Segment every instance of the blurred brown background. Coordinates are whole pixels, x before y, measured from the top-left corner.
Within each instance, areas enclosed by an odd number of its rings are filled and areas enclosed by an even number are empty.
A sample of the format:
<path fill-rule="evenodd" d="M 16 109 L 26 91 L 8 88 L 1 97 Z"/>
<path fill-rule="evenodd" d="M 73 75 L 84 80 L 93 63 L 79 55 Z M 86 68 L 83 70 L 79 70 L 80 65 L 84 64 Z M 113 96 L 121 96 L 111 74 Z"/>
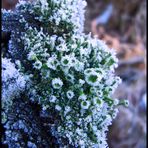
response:
<path fill-rule="evenodd" d="M 120 107 L 120 111 L 112 126 L 110 127 L 110 131 L 108 135 L 108 142 L 110 148 L 146 148 L 146 107 L 146 98 L 147 94 L 146 89 L 146 80 L 147 76 L 146 69 L 146 49 L 147 51 L 146 42 L 146 0 L 87 0 L 86 14 L 85 29 L 85 33 L 92 32 L 92 36 L 96 35 L 100 39 L 104 40 L 109 46 L 117 51 L 117 56 L 119 59 L 119 66 L 116 70 L 116 74 L 122 78 L 123 82 L 116 91 L 113 96 L 116 98 L 122 99 L 124 98 L 129 100 L 130 104 L 128 108 Z M 19 0 L 2 0 L 2 7 L 6 9 L 15 9 L 15 5 Z"/>
<path fill-rule="evenodd" d="M 146 148 L 146 107 L 146 98 L 147 94 L 146 89 L 146 76 L 147 78 L 146 69 L 146 7 L 146 0 L 91 0 L 87 0 L 88 4 L 86 11 L 85 33 L 92 32 L 92 35 L 97 35 L 99 39 L 104 40 L 109 46 L 117 51 L 117 56 L 119 59 L 119 66 L 116 70 L 117 75 L 118 75 L 122 78 L 123 82 L 118 88 L 114 94 L 114 97 L 121 99 L 128 99 L 130 104 L 128 108 L 120 107 L 120 111 L 112 126 L 110 127 L 110 131 L 108 136 L 109 148 Z"/>

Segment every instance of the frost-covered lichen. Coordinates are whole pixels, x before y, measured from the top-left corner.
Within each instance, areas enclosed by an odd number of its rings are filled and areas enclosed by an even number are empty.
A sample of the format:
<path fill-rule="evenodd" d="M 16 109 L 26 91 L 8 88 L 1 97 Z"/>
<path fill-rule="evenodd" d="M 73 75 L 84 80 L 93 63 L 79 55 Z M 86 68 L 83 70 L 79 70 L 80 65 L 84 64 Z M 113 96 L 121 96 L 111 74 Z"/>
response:
<path fill-rule="evenodd" d="M 58 124 L 53 125 L 57 130 L 59 135 L 65 138 L 68 138 L 70 144 L 75 146 L 88 147 L 107 147 L 106 138 L 106 132 L 113 119 L 116 115 L 117 111 L 116 106 L 118 105 L 118 101 L 110 98 L 112 94 L 116 88 L 121 82 L 120 78 L 114 75 L 114 70 L 117 66 L 117 59 L 113 50 L 109 49 L 102 41 L 92 38 L 88 35 L 83 35 L 76 34 L 65 38 L 66 34 L 62 36 L 50 35 L 43 33 L 42 28 L 39 32 L 36 29 L 30 28 L 23 37 L 25 44 L 25 48 L 28 52 L 28 60 L 33 64 L 33 69 L 28 71 L 33 75 L 32 80 L 36 82 L 35 85 L 35 90 L 41 94 L 37 98 L 36 94 L 32 99 L 39 102 L 42 106 L 43 110 L 47 110 L 51 108 L 55 108 L 59 113 L 61 117 Z M 34 65 L 38 63 L 36 67 Z M 38 76 L 40 75 L 40 81 Z"/>
<path fill-rule="evenodd" d="M 15 64 L 11 62 L 11 60 L 6 58 L 2 58 L 2 108 L 8 109 L 8 106 L 12 104 L 14 98 L 19 96 L 21 92 L 23 92 L 25 88 L 27 79 L 27 77 L 21 73 L 20 73 L 18 69 L 17 70 Z"/>
<path fill-rule="evenodd" d="M 124 101 L 120 101 L 111 97 L 117 87 L 121 82 L 120 78 L 114 74 L 114 70 L 118 66 L 115 52 L 113 49 L 109 49 L 103 41 L 91 37 L 91 34 L 87 35 L 83 34 L 84 13 L 85 1 L 79 0 L 35 0 L 37 1 L 27 3 L 23 1 L 17 5 L 16 12 L 20 12 L 21 16 L 18 22 L 24 27 L 21 31 L 20 37 L 10 41 L 9 44 L 12 45 L 15 52 L 9 54 L 14 58 L 17 54 L 17 59 L 20 60 L 20 65 L 19 69 L 24 76 L 16 78 L 15 88 L 19 81 L 19 89 L 25 86 L 21 79 L 26 76 L 31 83 L 24 92 L 26 101 L 39 104 L 41 108 L 41 113 L 38 118 L 47 118 L 46 113 L 51 112 L 50 116 L 50 120 L 41 120 L 44 128 L 47 124 L 49 130 L 45 131 L 55 137 L 60 147 L 69 147 L 69 146 L 85 148 L 89 147 L 96 148 L 103 148 L 108 147 L 106 139 L 106 135 L 108 130 L 108 126 L 112 124 L 112 120 L 116 117 L 118 111 L 117 106 L 125 103 Z M 21 43 L 23 48 L 20 50 L 14 48 L 17 43 Z M 27 145 L 29 147 L 35 147 L 34 143 L 29 139 Z M 5 22 L 9 17 L 8 12 L 3 12 Z M 9 30 L 10 25 L 7 22 L 6 29 L 3 25 L 3 30 Z M 16 30 L 12 28 L 14 37 L 18 37 L 15 32 Z M 11 131 L 8 127 L 6 135 L 8 135 Z M 18 57 L 22 50 L 23 56 Z M 52 141 L 47 140 L 46 146 Z M 7 92 L 10 96 L 9 99 L 11 99 L 11 93 Z M 13 68 L 10 64 L 10 69 Z M 14 11 L 13 14 L 17 15 Z M 31 18 L 32 22 L 28 19 Z M 46 124 L 43 122 L 48 121 Z M 8 71 L 4 71 L 5 74 Z M 36 124 L 37 127 L 40 124 Z"/>

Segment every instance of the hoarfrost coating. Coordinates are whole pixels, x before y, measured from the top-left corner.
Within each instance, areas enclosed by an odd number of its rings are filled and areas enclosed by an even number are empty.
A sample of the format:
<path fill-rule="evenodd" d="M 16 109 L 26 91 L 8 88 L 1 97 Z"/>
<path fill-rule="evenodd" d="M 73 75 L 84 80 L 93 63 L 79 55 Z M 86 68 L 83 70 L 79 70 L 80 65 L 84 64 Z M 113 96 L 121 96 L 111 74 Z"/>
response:
<path fill-rule="evenodd" d="M 24 55 L 25 59 L 20 59 L 20 63 L 18 62 L 20 72 L 8 59 L 3 58 L 3 67 L 5 67 L 2 74 L 4 87 L 3 96 L 3 102 L 5 99 L 5 91 L 9 96 L 10 101 L 12 97 L 11 89 L 6 90 L 8 80 L 14 77 L 15 81 L 9 83 L 9 87 L 16 89 L 16 94 L 21 89 L 30 101 L 37 103 L 41 106 L 41 112 L 44 112 L 54 110 L 55 113 L 52 116 L 54 124 L 48 123 L 52 132 L 52 136 L 56 137 L 59 143 L 62 145 L 61 137 L 67 139 L 69 145 L 64 145 L 65 147 L 71 145 L 77 147 L 86 148 L 84 147 L 104 148 L 108 147 L 106 139 L 106 135 L 108 130 L 108 126 L 112 124 L 112 120 L 115 118 L 117 113 L 118 113 L 117 106 L 121 104 L 128 105 L 128 102 L 120 101 L 111 97 L 114 91 L 121 82 L 120 78 L 114 74 L 114 71 L 117 66 L 118 59 L 116 58 L 116 54 L 113 49 L 109 49 L 103 41 L 91 37 L 91 34 L 87 35 L 83 34 L 84 14 L 84 8 L 87 3 L 83 0 L 38 0 L 31 2 L 27 2 L 21 1 L 17 6 L 17 11 L 23 14 L 19 22 L 24 28 L 19 39 L 9 41 L 13 47 L 21 40 L 24 48 L 22 51 Z M 26 78 L 30 80 L 31 84 L 27 90 L 23 89 L 26 85 Z M 39 23 L 40 25 L 28 23 L 27 18 L 30 15 L 33 22 Z M 11 12 L 3 11 L 3 15 L 9 16 L 8 14 L 14 15 L 16 12 Z M 33 142 L 27 141 L 28 146 L 36 147 Z M 13 55 L 17 54 L 21 55 L 20 51 L 16 48 Z M 3 31 L 8 29 L 12 26 L 7 27 L 3 26 Z M 11 133 L 10 129 L 7 134 Z M 13 34 L 14 38 L 17 34 Z M 25 15 L 27 12 L 27 17 Z"/>

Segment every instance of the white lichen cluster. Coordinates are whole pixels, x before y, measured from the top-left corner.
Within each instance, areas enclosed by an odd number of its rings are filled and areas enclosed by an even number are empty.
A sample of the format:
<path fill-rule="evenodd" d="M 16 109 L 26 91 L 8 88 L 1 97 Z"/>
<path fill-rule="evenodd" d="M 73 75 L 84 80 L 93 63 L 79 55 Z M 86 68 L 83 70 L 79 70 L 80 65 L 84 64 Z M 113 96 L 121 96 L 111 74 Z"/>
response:
<path fill-rule="evenodd" d="M 59 30 L 63 32 L 67 29 L 69 30 L 72 29 L 72 31 L 81 33 L 83 31 L 84 21 L 84 9 L 86 5 L 86 1 L 84 0 L 34 0 L 36 1 L 27 2 L 28 4 L 29 2 L 32 6 L 29 12 L 31 14 L 35 15 L 35 19 L 38 20 L 44 24 L 47 23 L 50 25 L 50 29 L 53 29 L 54 32 L 56 32 Z M 22 8 L 24 4 L 26 4 L 26 2 L 22 0 L 20 0 L 20 3 L 16 6 L 21 6 Z M 24 8 L 24 12 L 26 10 L 25 6 Z M 23 19 L 19 21 L 22 21 L 23 23 L 24 19 Z M 44 26 L 48 27 L 47 25 Z"/>
<path fill-rule="evenodd" d="M 13 100 L 15 97 L 20 95 L 20 93 L 24 91 L 26 84 L 27 78 L 26 80 L 27 76 L 26 78 L 22 73 L 21 74 L 17 68 L 16 70 L 16 66 L 15 64 L 11 62 L 11 60 L 6 58 L 2 58 L 2 107 L 3 109 L 7 109 L 9 108 L 8 106 L 12 104 Z"/>
<path fill-rule="evenodd" d="M 121 82 L 119 77 L 114 75 L 114 71 L 117 66 L 117 59 L 114 50 L 108 48 L 104 42 L 83 33 L 84 13 L 84 8 L 86 5 L 85 1 L 81 0 L 37 0 L 33 3 L 31 3 L 31 8 L 28 12 L 34 15 L 36 20 L 38 20 L 43 26 L 38 29 L 34 27 L 28 26 L 27 22 L 22 18 L 21 22 L 25 22 L 28 27 L 26 32 L 22 35 L 21 39 L 23 40 L 25 49 L 24 49 L 27 53 L 27 57 L 22 65 L 24 74 L 27 75 L 31 79 L 32 83 L 27 93 L 31 101 L 37 102 L 41 105 L 43 110 L 50 110 L 51 108 L 56 110 L 60 116 L 59 122 L 52 125 L 58 134 L 58 136 L 68 139 L 69 143 L 70 144 L 76 147 L 86 148 L 90 147 L 95 148 L 104 148 L 108 146 L 106 140 L 106 133 L 108 130 L 108 126 L 111 125 L 113 119 L 115 118 L 118 111 L 117 106 L 124 103 L 116 99 L 112 99 L 111 97 L 114 91 Z M 23 67 L 24 63 L 29 64 L 28 69 Z M 23 2 L 17 7 L 27 4 Z M 61 35 L 59 34 L 59 30 L 63 30 Z M 18 78 L 22 85 L 26 85 Z M 72 29 L 67 31 L 67 27 Z M 51 27 L 54 31 L 50 32 Z M 49 28 L 46 31 L 44 27 Z"/>
<path fill-rule="evenodd" d="M 114 75 L 114 70 L 117 66 L 117 59 L 113 50 L 109 49 L 101 40 L 91 38 L 90 35 L 84 35 L 75 34 L 66 38 L 63 33 L 63 36 L 51 35 L 44 34 L 41 28 L 40 32 L 33 28 L 29 28 L 28 33 L 27 31 L 23 38 L 25 43 L 25 48 L 28 52 L 28 60 L 32 63 L 33 69 L 31 74 L 34 74 L 33 79 L 38 75 L 40 75 L 41 80 L 37 82 L 36 87 L 36 91 L 42 92 L 42 96 L 34 97 L 33 101 L 38 101 L 43 106 L 43 110 L 50 109 L 50 107 L 55 108 L 59 113 L 61 117 L 60 125 L 53 125 L 57 128 L 59 135 L 63 137 L 68 138 L 70 144 L 77 146 L 86 147 L 107 147 L 106 138 L 106 132 L 113 119 L 116 115 L 117 111 L 118 110 L 114 108 L 118 105 L 118 99 L 111 99 L 111 95 L 112 95 L 114 91 L 121 82 L 120 78 Z"/>

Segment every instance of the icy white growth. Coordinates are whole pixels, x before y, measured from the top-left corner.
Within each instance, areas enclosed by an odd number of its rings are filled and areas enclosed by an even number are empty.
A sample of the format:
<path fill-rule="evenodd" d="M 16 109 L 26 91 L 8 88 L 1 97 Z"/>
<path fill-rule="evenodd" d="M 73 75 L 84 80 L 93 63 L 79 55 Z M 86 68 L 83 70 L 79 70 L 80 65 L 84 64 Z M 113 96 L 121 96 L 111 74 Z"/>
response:
<path fill-rule="evenodd" d="M 22 92 L 25 88 L 26 83 L 25 76 L 20 73 L 16 68 L 15 66 L 11 61 L 11 60 L 6 58 L 2 58 L 2 104 L 5 106 L 2 106 L 6 108 L 5 104 L 6 105 L 11 104 L 13 99 L 14 98 L 20 94 L 20 92 Z"/>
<path fill-rule="evenodd" d="M 41 31 L 38 31 L 32 28 L 30 28 L 23 38 L 26 44 L 25 49 L 29 52 L 28 56 L 28 60 L 32 62 L 33 66 L 36 62 L 41 61 L 43 66 L 40 69 L 40 73 L 50 73 L 49 77 L 44 78 L 47 83 L 46 87 L 42 88 L 38 87 L 38 83 L 35 88 L 40 91 L 47 92 L 38 98 L 36 96 L 36 102 L 37 100 L 43 107 L 45 109 L 47 105 L 54 107 L 56 111 L 58 111 L 63 120 L 59 124 L 54 126 L 58 126 L 58 132 L 59 136 L 68 138 L 70 144 L 75 146 L 86 147 L 107 147 L 106 138 L 106 131 L 108 131 L 108 126 L 111 125 L 112 121 L 117 115 L 118 111 L 115 107 L 118 105 L 119 101 L 110 98 L 114 91 L 121 82 L 120 78 L 114 75 L 114 70 L 117 66 L 117 59 L 114 51 L 109 49 L 106 44 L 99 40 L 95 38 L 91 38 L 90 35 L 81 35 L 76 33 L 68 38 L 68 39 L 63 36 L 58 37 L 52 36 L 49 37 Z M 30 58 L 30 55 L 33 55 L 34 59 Z M 48 46 L 48 48 L 45 47 L 45 42 Z M 41 102 L 46 102 L 44 103 L 40 103 Z"/>
<path fill-rule="evenodd" d="M 52 125 L 53 131 L 53 136 L 65 138 L 68 140 L 69 144 L 75 147 L 87 148 L 104 148 L 108 147 L 106 139 L 106 133 L 108 130 L 108 126 L 112 124 L 112 120 L 116 117 L 118 111 L 116 107 L 121 103 L 119 100 L 110 98 L 114 91 L 121 82 L 121 79 L 114 74 L 114 70 L 118 65 L 116 55 L 113 49 L 109 49 L 104 42 L 96 38 L 92 38 L 90 34 L 88 35 L 83 34 L 84 14 L 84 8 L 87 3 L 83 0 L 37 0 L 33 2 L 29 2 L 30 6 L 28 11 L 31 15 L 35 16 L 34 19 L 40 21 L 42 26 L 38 29 L 29 25 L 25 33 L 20 37 L 24 44 L 24 50 L 27 52 L 25 61 L 20 61 L 29 65 L 28 69 L 25 68 L 23 76 L 8 59 L 3 58 L 3 100 L 11 100 L 14 96 L 19 94 L 20 90 L 23 90 L 25 86 L 25 74 L 29 77 L 33 83 L 27 93 L 31 101 L 34 101 L 41 105 L 43 111 L 53 108 L 60 117 L 59 121 L 57 123 Z M 21 8 L 25 11 L 28 7 L 25 9 L 26 2 L 22 2 L 16 7 L 25 6 Z M 28 146 L 34 147 L 34 144 L 28 142 Z M 129 104 L 126 102 L 121 102 L 125 105 Z M 24 23 L 20 19 L 20 23 Z"/>
<path fill-rule="evenodd" d="M 83 32 L 84 22 L 84 9 L 86 5 L 86 4 L 85 0 L 35 0 L 37 1 L 29 2 L 27 3 L 31 3 L 33 7 L 30 11 L 30 13 L 34 13 L 37 14 L 36 19 L 37 19 L 42 22 L 50 22 L 55 24 L 53 26 L 49 26 L 52 28 L 53 27 L 56 33 L 56 26 L 60 27 L 61 23 L 64 22 L 65 22 L 75 27 L 73 30 L 75 32 L 79 32 L 79 33 Z M 25 5 L 26 3 L 25 1 L 21 0 L 17 6 L 17 7 Z"/>

